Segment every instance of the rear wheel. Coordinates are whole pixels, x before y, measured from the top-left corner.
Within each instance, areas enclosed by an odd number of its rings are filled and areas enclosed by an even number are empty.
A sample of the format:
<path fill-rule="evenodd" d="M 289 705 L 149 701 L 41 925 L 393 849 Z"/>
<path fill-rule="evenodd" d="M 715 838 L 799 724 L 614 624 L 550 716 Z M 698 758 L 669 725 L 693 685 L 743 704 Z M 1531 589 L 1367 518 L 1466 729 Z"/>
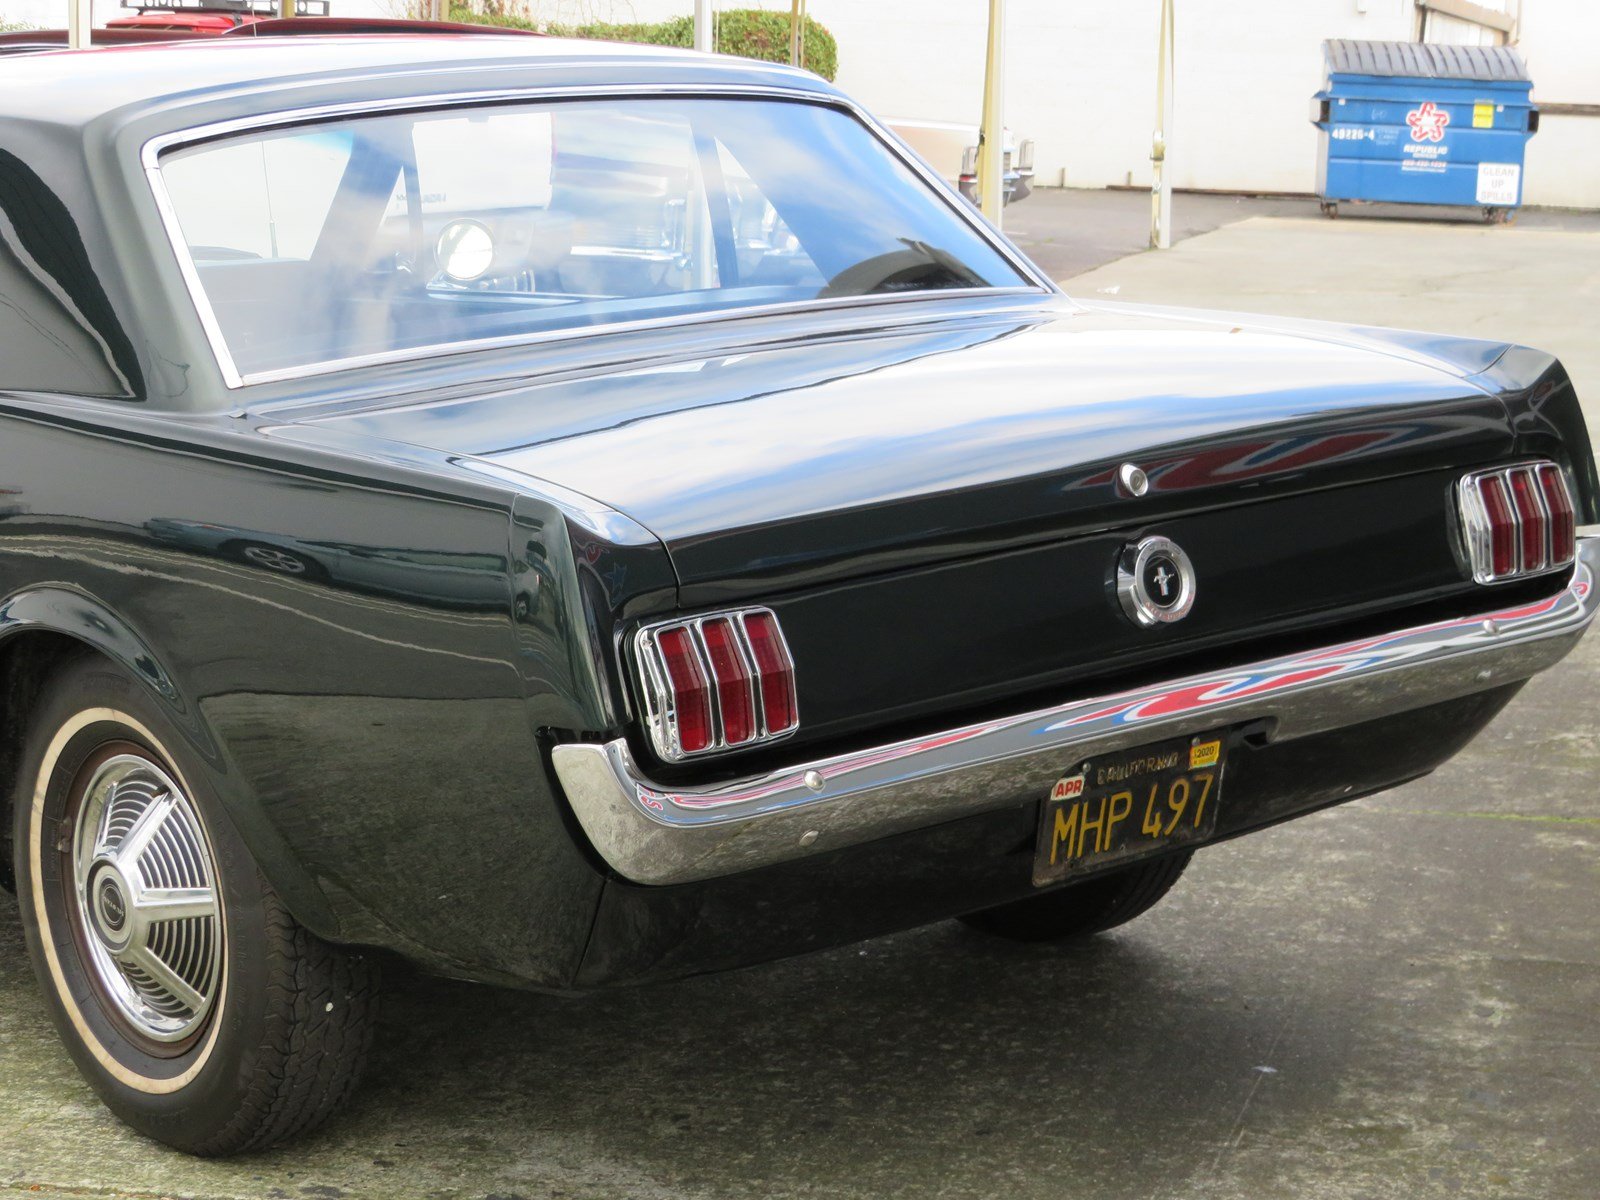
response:
<path fill-rule="evenodd" d="M 1044 893 L 961 917 L 965 923 L 984 932 L 1014 940 L 1034 942 L 1066 940 L 1094 935 L 1131 921 L 1156 904 L 1177 884 L 1192 855 L 1182 852 L 1126 868 L 1062 889 Z"/>
<path fill-rule="evenodd" d="M 18 892 L 31 957 L 56 1026 L 81 1071 L 113 1111 L 140 1132 L 193 1154 L 218 1155 L 273 1145 L 317 1125 L 335 1110 L 354 1087 L 369 1042 L 377 972 L 366 958 L 323 943 L 293 920 L 266 882 L 204 781 L 180 734 L 132 678 L 100 658 L 87 656 L 66 665 L 44 691 L 32 715 L 14 802 Z"/>

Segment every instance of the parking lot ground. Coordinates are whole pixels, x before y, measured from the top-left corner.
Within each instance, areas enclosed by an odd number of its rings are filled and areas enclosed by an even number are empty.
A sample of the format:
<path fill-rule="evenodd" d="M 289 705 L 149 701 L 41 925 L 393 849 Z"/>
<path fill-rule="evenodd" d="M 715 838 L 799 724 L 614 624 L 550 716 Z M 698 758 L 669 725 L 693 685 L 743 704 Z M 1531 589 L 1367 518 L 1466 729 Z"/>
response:
<path fill-rule="evenodd" d="M 1437 223 L 1405 218 L 1348 219 L 1253 217 L 1178 243 L 1168 251 L 1133 254 L 1063 281 L 1069 292 L 1087 301 L 1112 300 L 1213 308 L 1416 329 L 1517 342 L 1557 353 L 1572 375 L 1594 437 L 1600 426 L 1600 215 L 1530 214 L 1515 226 L 1499 227 L 1461 221 Z"/>
<path fill-rule="evenodd" d="M 745 972 L 566 1000 L 393 974 L 367 1086 L 343 1117 L 304 1142 L 234 1162 L 202 1163 L 162 1150 L 118 1126 L 80 1081 L 42 1015 L 9 898 L 0 899 L 0 1198 L 110 1196 L 299 1200 L 774 1197 L 1107 1200 L 1593 1200 L 1600 1175 L 1600 634 L 1521 695 L 1470 750 L 1428 779 L 1202 852 L 1171 898 L 1125 929 L 1077 947 L 1017 946 L 988 940 L 953 922 Z M 1600 397 L 1592 336 L 1600 231 L 1265 218 L 1192 238 L 1169 253 L 1120 259 L 1070 283 L 1078 294 L 1376 321 L 1515 337 L 1568 354 L 1592 400 Z"/>
<path fill-rule="evenodd" d="M 1080 189 L 1036 188 L 1027 199 L 1007 208 L 1003 218 L 1004 230 L 1052 279 L 1066 279 L 1148 247 L 1151 206 L 1150 192 L 1131 189 Z M 1317 215 L 1316 201 L 1305 198 L 1260 197 L 1182 192 L 1174 197 L 1174 241 L 1181 241 L 1251 217 Z"/>
<path fill-rule="evenodd" d="M 1150 192 L 1133 189 L 1079 189 L 1038 188 L 1025 200 L 1006 209 L 1004 229 L 1053 279 L 1065 280 L 1112 261 L 1141 252 L 1148 246 L 1151 211 Z M 1253 217 L 1297 217 L 1344 229 L 1368 229 L 1388 225 L 1485 229 L 1477 210 L 1405 205 L 1347 205 L 1337 222 L 1321 217 L 1316 199 L 1302 196 L 1254 196 L 1180 191 L 1174 195 L 1172 241 L 1176 244 Z M 1523 209 L 1511 229 L 1577 232 L 1600 232 L 1600 212 L 1551 209 Z"/>

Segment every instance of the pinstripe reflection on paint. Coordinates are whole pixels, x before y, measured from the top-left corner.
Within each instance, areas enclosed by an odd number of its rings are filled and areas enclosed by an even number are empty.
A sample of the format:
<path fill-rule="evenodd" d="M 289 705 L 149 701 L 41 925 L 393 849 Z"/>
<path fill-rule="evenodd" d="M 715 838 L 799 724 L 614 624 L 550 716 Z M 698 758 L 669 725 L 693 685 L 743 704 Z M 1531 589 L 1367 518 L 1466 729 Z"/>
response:
<path fill-rule="evenodd" d="M 992 737 L 1006 737 L 1009 753 L 1029 753 L 1070 729 L 1092 733 L 1160 722 L 1180 722 L 1184 717 L 1253 700 L 1264 700 L 1347 679 L 1378 675 L 1413 660 L 1489 648 L 1507 635 L 1535 638 L 1547 629 L 1552 635 L 1588 621 L 1593 577 L 1589 564 L 1580 562 L 1568 587 L 1553 597 L 1483 614 L 1414 627 L 1388 635 L 1354 641 L 1103 699 L 1078 701 L 1044 711 L 972 725 L 763 776 L 743 786 L 732 784 L 705 791 L 671 791 L 641 783 L 634 789 L 638 805 L 674 823 L 748 815 L 770 802 L 779 807 L 796 792 L 801 771 L 811 772 L 826 787 L 898 761 L 917 760 L 939 750 Z"/>

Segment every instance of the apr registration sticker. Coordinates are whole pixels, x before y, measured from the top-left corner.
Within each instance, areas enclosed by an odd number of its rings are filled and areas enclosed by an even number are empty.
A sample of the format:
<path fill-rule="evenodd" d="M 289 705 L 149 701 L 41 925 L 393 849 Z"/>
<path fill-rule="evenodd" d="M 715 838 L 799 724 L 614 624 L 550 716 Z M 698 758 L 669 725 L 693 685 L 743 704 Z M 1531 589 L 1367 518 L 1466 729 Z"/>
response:
<path fill-rule="evenodd" d="M 1221 739 L 1214 739 L 1193 745 L 1190 750 L 1189 759 L 1189 770 L 1195 770 L 1215 766 L 1219 760 L 1221 749 Z"/>
<path fill-rule="evenodd" d="M 1076 799 L 1082 795 L 1085 788 L 1085 777 L 1082 773 L 1071 777 L 1065 777 L 1057 781 L 1052 790 L 1050 797 L 1051 801 L 1060 801 Z"/>

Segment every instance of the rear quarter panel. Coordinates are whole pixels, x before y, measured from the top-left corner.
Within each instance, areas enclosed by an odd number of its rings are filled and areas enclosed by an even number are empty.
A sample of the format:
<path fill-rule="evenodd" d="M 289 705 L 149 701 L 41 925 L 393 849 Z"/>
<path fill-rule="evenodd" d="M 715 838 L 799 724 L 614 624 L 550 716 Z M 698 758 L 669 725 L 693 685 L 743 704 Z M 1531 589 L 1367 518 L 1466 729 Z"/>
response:
<path fill-rule="evenodd" d="M 431 477 L 426 470 L 267 439 L 238 419 L 186 420 L 139 414 L 131 406 L 0 398 L 0 647 L 26 630 L 55 627 L 98 645 L 147 681 L 187 732 L 217 794 L 295 914 L 326 937 L 388 945 L 443 971 L 560 986 L 574 975 L 599 894 L 600 878 L 568 833 L 542 758 L 540 731 L 604 729 L 609 718 L 585 672 L 588 635 L 574 616 L 578 584 L 563 514 L 525 497 L 516 556 L 512 554 L 511 494 L 493 483 Z M 267 546 L 263 561 L 302 562 L 299 574 L 269 569 L 245 551 Z M 27 712 L 4 712 L 5 723 L 26 722 Z"/>

